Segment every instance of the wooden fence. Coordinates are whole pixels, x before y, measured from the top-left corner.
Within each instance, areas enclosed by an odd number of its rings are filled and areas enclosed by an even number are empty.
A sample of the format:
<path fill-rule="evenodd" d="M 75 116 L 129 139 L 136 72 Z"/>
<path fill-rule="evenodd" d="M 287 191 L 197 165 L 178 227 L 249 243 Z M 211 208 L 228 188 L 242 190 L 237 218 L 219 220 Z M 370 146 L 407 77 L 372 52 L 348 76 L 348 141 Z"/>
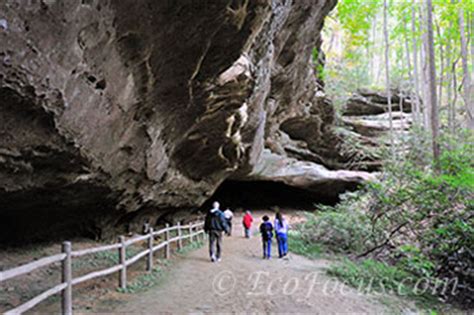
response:
<path fill-rule="evenodd" d="M 170 246 L 173 242 L 177 242 L 178 249 L 183 248 L 183 240 L 187 239 L 191 242 L 199 239 L 201 234 L 204 239 L 203 222 L 193 223 L 195 224 L 170 226 L 167 224 L 165 228 L 158 231 L 151 230 L 145 235 L 126 240 L 123 236 L 120 236 L 118 243 L 92 248 L 74 251 L 72 249 L 71 242 L 64 242 L 62 245 L 62 253 L 40 259 L 30 263 L 4 271 L 0 271 L 0 283 L 54 263 L 62 262 L 62 282 L 56 286 L 45 291 L 28 301 L 5 313 L 5 315 L 20 314 L 32 308 L 49 297 L 62 292 L 62 314 L 72 314 L 72 290 L 73 286 L 99 277 L 103 277 L 119 271 L 119 276 L 118 287 L 124 289 L 127 287 L 127 267 L 144 257 L 147 257 L 146 271 L 151 271 L 153 268 L 153 256 L 156 251 L 164 248 L 164 256 L 166 259 L 170 258 Z M 77 257 L 112 250 L 118 250 L 119 260 L 119 264 L 102 270 L 96 271 L 74 278 L 72 276 L 72 260 Z M 128 259 L 126 257 L 126 247 L 143 241 L 147 241 L 147 249 Z M 154 244 L 155 237 L 164 235 L 164 241 Z M 177 236 L 172 238 L 170 236 L 171 231 L 177 231 Z"/>

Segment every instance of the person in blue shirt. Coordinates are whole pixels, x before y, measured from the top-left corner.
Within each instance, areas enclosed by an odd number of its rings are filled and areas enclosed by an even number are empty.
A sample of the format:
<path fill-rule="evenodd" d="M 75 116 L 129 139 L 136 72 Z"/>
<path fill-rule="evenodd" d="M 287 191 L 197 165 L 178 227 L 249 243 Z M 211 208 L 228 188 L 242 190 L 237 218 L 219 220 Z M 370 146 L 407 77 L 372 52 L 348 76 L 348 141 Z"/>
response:
<path fill-rule="evenodd" d="M 273 232 L 273 227 L 267 215 L 266 215 L 262 217 L 263 222 L 260 226 L 260 232 L 262 237 L 263 251 L 263 258 L 266 259 L 270 259 L 271 257 L 271 248 Z"/>
<path fill-rule="evenodd" d="M 278 245 L 279 258 L 282 258 L 287 255 L 288 251 L 288 232 L 289 226 L 287 222 L 283 217 L 281 213 L 282 212 L 278 212 L 277 211 L 276 216 L 274 223 L 275 233 L 277 239 Z"/>

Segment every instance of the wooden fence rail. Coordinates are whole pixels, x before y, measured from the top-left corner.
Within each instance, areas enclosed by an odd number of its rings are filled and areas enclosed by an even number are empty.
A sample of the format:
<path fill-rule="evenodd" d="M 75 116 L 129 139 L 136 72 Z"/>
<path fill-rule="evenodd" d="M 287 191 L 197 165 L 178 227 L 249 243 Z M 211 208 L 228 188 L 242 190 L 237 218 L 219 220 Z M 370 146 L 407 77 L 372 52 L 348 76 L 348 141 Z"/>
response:
<path fill-rule="evenodd" d="M 56 286 L 45 291 L 35 297 L 11 310 L 5 312 L 5 315 L 21 314 L 29 310 L 52 295 L 62 293 L 61 306 L 62 304 L 62 314 L 67 315 L 72 314 L 72 290 L 73 286 L 96 278 L 103 277 L 118 272 L 119 276 L 118 287 L 125 289 L 127 286 L 127 267 L 138 261 L 143 257 L 147 257 L 146 271 L 151 271 L 153 268 L 153 253 L 164 248 L 164 259 L 170 259 L 170 245 L 177 241 L 178 249 L 182 249 L 184 240 L 188 239 L 191 243 L 194 239 L 199 240 L 200 235 L 204 238 L 203 222 L 193 223 L 194 224 L 170 226 L 167 223 L 165 228 L 157 231 L 150 229 L 146 235 L 133 238 L 127 240 L 122 236 L 119 237 L 119 242 L 114 244 L 74 251 L 73 252 L 71 242 L 64 242 L 62 245 L 62 253 L 44 258 L 38 260 L 24 265 L 0 272 L 0 283 L 13 278 L 23 275 L 54 263 L 61 262 L 62 266 L 62 282 Z M 119 255 L 119 264 L 105 269 L 96 271 L 74 278 L 72 276 L 72 262 L 74 258 L 111 250 L 117 250 Z M 136 254 L 132 257 L 127 259 L 126 254 L 126 247 L 147 240 L 147 249 Z M 164 241 L 154 244 L 155 237 L 164 234 Z M 177 236 L 170 238 L 170 232 L 177 231 Z"/>

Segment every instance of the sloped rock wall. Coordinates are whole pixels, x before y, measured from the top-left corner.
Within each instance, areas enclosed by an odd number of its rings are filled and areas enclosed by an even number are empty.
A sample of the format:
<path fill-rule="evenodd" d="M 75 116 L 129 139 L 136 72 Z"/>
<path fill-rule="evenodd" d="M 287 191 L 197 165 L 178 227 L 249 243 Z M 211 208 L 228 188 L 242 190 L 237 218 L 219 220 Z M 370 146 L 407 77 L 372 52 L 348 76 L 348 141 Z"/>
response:
<path fill-rule="evenodd" d="M 290 162 L 301 160 L 322 178 L 329 174 L 325 189 L 336 193 L 346 187 L 337 182 L 357 184 L 367 176 L 358 174 L 333 173 L 325 168 L 336 168 L 341 157 L 336 148 L 338 139 L 332 131 L 333 111 L 314 76 L 311 52 L 320 46 L 320 34 L 325 16 L 334 7 L 336 0 L 287 1 L 283 0 L 229 0 L 199 1 L 111 0 L 18 1 L 9 0 L 0 2 L 0 133 L 0 221 L 10 226 L 0 238 L 6 239 L 12 233 L 20 237 L 26 229 L 33 234 L 45 231 L 29 222 L 34 213 L 37 223 L 47 224 L 47 231 L 81 229 L 100 236 L 106 226 L 112 226 L 132 220 L 139 213 L 152 214 L 156 217 L 171 211 L 195 208 L 207 200 L 225 179 L 280 181 L 281 175 L 264 174 L 260 179 L 257 171 L 275 155 Z M 282 181 L 290 185 L 305 181 L 306 172 L 300 172 L 302 180 Z"/>

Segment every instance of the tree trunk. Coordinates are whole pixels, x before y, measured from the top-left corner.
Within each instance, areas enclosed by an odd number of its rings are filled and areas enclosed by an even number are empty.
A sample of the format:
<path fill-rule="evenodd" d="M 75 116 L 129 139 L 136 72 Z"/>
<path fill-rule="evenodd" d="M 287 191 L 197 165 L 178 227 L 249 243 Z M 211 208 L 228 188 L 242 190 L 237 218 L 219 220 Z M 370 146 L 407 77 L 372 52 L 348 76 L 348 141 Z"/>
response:
<path fill-rule="evenodd" d="M 415 109 L 414 118 L 415 122 L 419 125 L 420 121 L 420 113 L 421 109 L 419 97 L 420 93 L 419 81 L 418 66 L 418 50 L 417 37 L 416 32 L 417 34 L 416 21 L 416 11 L 415 7 L 416 3 L 416 0 L 413 0 L 412 11 L 412 23 L 411 28 L 412 26 L 413 56 L 413 73 L 415 88 Z"/>
<path fill-rule="evenodd" d="M 463 97 L 466 109 L 467 117 L 467 127 L 474 130 L 474 104 L 472 104 L 471 95 L 471 75 L 469 71 L 467 42 L 465 30 L 464 19 L 464 11 L 462 7 L 460 7 L 459 12 L 459 22 L 461 42 L 461 51 L 463 74 Z"/>
<path fill-rule="evenodd" d="M 439 106 L 441 109 L 443 102 L 442 98 L 443 94 L 444 77 L 445 65 L 445 61 L 443 45 L 441 40 L 442 36 L 440 28 L 438 24 L 436 24 L 437 33 L 440 40 L 439 48 L 440 58 L 440 63 L 441 63 L 440 67 L 439 84 L 438 89 L 439 87 L 438 94 L 438 98 Z M 449 53 L 449 52 L 450 51 L 446 52 Z"/>
<path fill-rule="evenodd" d="M 474 63 L 474 42 L 473 38 L 474 34 L 473 35 L 474 29 L 474 13 L 472 10 L 471 13 L 469 16 L 469 34 L 468 32 L 469 37 L 471 53 L 471 65 L 473 65 Z M 472 94 L 471 95 L 472 97 Z"/>
<path fill-rule="evenodd" d="M 446 56 L 447 60 L 446 64 L 447 66 L 447 79 L 446 77 L 447 85 L 446 89 L 447 95 L 447 102 L 448 122 L 448 129 L 450 130 L 451 134 L 455 134 L 453 132 L 454 128 L 454 124 L 452 108 L 452 82 L 453 78 L 452 74 L 451 45 L 451 40 L 448 38 L 446 50 L 447 52 Z"/>
<path fill-rule="evenodd" d="M 453 126 L 452 135 L 456 134 L 456 105 L 458 96 L 457 89 L 457 82 L 456 67 L 457 61 L 454 61 L 452 67 L 452 88 L 453 92 L 452 109 L 452 118 Z"/>
<path fill-rule="evenodd" d="M 392 105 L 391 99 L 390 80 L 390 75 L 389 54 L 388 19 L 388 5 L 387 0 L 384 0 L 384 17 L 383 24 L 384 30 L 385 52 L 385 61 L 386 87 L 388 104 L 389 116 L 389 123 L 390 141 L 391 149 L 394 150 L 394 141 L 393 128 Z"/>
<path fill-rule="evenodd" d="M 431 109 L 430 104 L 429 87 L 428 61 L 427 63 L 428 53 L 428 41 L 426 21 L 425 23 L 424 18 L 422 7 L 420 7 L 420 29 L 422 33 L 422 43 L 420 51 L 420 59 L 422 63 L 421 75 L 421 79 L 423 96 L 423 121 L 424 127 L 427 132 L 431 132 L 430 118 L 431 114 L 430 113 Z"/>
<path fill-rule="evenodd" d="M 413 100 L 416 98 L 414 96 L 415 94 L 413 90 L 413 79 L 411 62 L 410 55 L 408 32 L 407 22 L 405 18 L 404 20 L 404 26 L 406 34 L 405 39 L 405 51 L 406 55 L 405 57 L 407 61 L 408 84 L 408 85 L 410 93 L 411 103 L 411 108 L 412 116 L 415 112 L 415 104 L 413 104 Z"/>
<path fill-rule="evenodd" d="M 440 151 L 438 140 L 439 125 L 438 116 L 438 109 L 436 87 L 436 69 L 435 60 L 434 43 L 433 28 L 432 5 L 432 0 L 427 0 L 427 21 L 428 53 L 429 75 L 429 82 L 431 113 L 432 146 L 433 152 L 433 156 L 436 166 L 438 166 Z"/>

